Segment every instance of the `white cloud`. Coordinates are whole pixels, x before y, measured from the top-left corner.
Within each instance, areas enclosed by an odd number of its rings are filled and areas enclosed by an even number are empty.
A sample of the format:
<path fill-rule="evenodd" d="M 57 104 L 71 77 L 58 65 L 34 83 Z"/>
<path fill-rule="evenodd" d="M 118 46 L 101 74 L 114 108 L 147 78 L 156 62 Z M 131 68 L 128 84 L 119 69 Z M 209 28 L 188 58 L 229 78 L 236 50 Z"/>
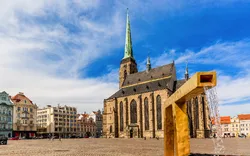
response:
<path fill-rule="evenodd" d="M 237 116 L 239 114 L 250 114 L 250 103 L 244 103 L 246 104 L 230 105 L 223 105 L 219 107 L 219 111 L 221 116 L 232 116 L 230 117 Z"/>
<path fill-rule="evenodd" d="M 218 82 L 218 94 L 222 104 L 227 103 L 233 103 L 237 104 L 237 102 L 241 102 L 241 101 L 249 99 L 250 101 L 250 87 L 247 86 L 250 86 L 250 76 L 248 75 L 246 75 L 241 77 L 235 78 L 233 78 L 229 76 L 223 76 L 219 77 Z"/>
<path fill-rule="evenodd" d="M 117 12 L 109 17 L 111 19 L 102 24 L 91 17 L 80 14 L 86 13 L 90 10 L 92 15 L 95 14 L 94 8 L 98 10 L 99 5 L 99 1 L 47 1 L 47 0 L 36 2 L 28 0 L 18 1 L 13 2 L 7 1 L 0 1 L 0 21 L 5 21 L 0 23 L 0 57 L 4 58 L 0 63 L 0 75 L 1 77 L 0 88 L 8 92 L 9 94 L 14 95 L 20 91 L 24 92 L 28 97 L 40 106 L 44 106 L 48 104 L 68 104 L 73 106 L 77 106 L 80 112 L 86 111 L 90 111 L 103 107 L 103 98 L 106 98 L 115 92 L 118 88 L 118 84 L 112 83 L 112 72 L 106 76 L 100 78 L 84 79 L 78 79 L 79 69 L 87 66 L 92 61 L 108 52 L 113 48 L 118 47 L 123 43 L 121 36 L 124 30 L 124 22 L 125 16 Z M 78 33 L 71 33 L 69 29 L 65 24 L 70 24 L 80 30 Z M 64 46 L 72 43 L 77 47 L 71 46 Z M 55 18 L 58 20 L 50 20 L 50 18 Z M 112 44 L 114 39 L 117 44 Z M 87 25 L 81 25 L 85 22 Z"/>
<path fill-rule="evenodd" d="M 110 73 L 99 78 L 83 79 L 78 78 L 79 70 L 85 68 L 93 61 L 104 55 L 109 54 L 114 48 L 123 47 L 124 42 L 125 8 L 129 7 L 132 15 L 130 19 L 139 18 L 149 21 L 154 16 L 152 12 L 158 13 L 181 8 L 187 6 L 186 1 L 151 1 L 142 2 L 137 0 L 133 1 L 117 1 L 111 4 L 113 7 L 108 6 L 109 11 L 103 11 L 104 2 L 97 0 L 75 0 L 71 1 L 67 0 L 41 0 L 37 1 L 29 0 L 17 0 L 13 1 L 3 0 L 0 3 L 0 74 L 1 78 L 0 85 L 0 89 L 4 90 L 13 95 L 20 91 L 24 92 L 32 100 L 40 106 L 44 106 L 48 104 L 56 104 L 58 103 L 78 106 L 80 111 L 89 111 L 102 107 L 104 98 L 106 98 L 115 92 L 118 88 L 118 84 L 113 82 L 117 82 L 118 69 L 110 69 Z M 232 51 L 243 51 L 248 49 L 248 40 L 241 43 L 238 42 L 234 45 L 227 43 L 218 44 L 202 50 L 198 53 L 208 53 L 216 54 L 215 51 L 219 49 L 221 53 L 230 50 L 232 57 L 238 55 Z M 158 58 L 152 58 L 152 64 L 156 66 L 171 62 L 178 54 L 173 48 L 170 53 L 164 53 Z M 186 59 L 193 58 L 200 60 L 203 55 L 199 55 L 187 50 L 185 54 L 175 62 L 180 63 Z M 241 58 L 245 60 L 245 64 L 237 63 L 241 67 L 245 67 L 250 64 L 247 58 Z M 225 101 L 227 96 L 232 95 L 232 92 L 221 91 L 227 94 L 222 96 Z M 226 61 L 222 54 L 217 59 L 224 63 Z M 79 32 L 74 33 L 70 31 L 71 26 Z M 248 96 L 247 90 L 244 90 L 244 96 Z M 210 62 L 211 58 L 202 61 Z M 234 83 L 241 83 L 235 80 Z M 249 81 L 248 78 L 243 80 Z M 244 84 L 238 85 L 243 86 Z"/>
<path fill-rule="evenodd" d="M 63 105 L 65 104 L 78 107 L 79 112 L 87 111 L 91 111 L 95 109 L 101 109 L 103 104 L 103 100 L 112 94 L 118 87 L 116 83 L 105 82 L 98 78 L 94 79 L 86 79 L 82 80 L 66 79 L 56 77 L 48 76 L 35 72 L 26 71 L 23 69 L 19 71 L 12 71 L 4 70 L 0 69 L 0 72 L 5 74 L 2 76 L 0 84 L 1 88 L 5 88 L 5 91 L 13 96 L 20 91 L 25 93 L 28 97 L 40 106 L 44 106 L 48 104 L 55 105 L 59 103 Z"/>
<path fill-rule="evenodd" d="M 217 82 L 218 98 L 220 101 L 220 105 L 221 111 L 225 116 L 228 111 L 228 115 L 240 113 L 250 113 L 250 110 L 248 109 L 249 103 L 241 104 L 245 101 L 250 101 L 250 77 L 249 73 L 250 65 L 250 57 L 249 53 L 250 47 L 250 40 L 248 39 L 238 41 L 234 42 L 218 42 L 208 47 L 204 47 L 199 51 L 192 51 L 186 48 L 185 52 L 181 52 L 175 51 L 174 53 L 170 50 L 166 51 L 161 55 L 152 59 L 153 66 L 158 66 L 170 63 L 172 59 L 175 59 L 175 63 L 179 66 L 184 66 L 187 59 L 189 63 L 189 68 L 190 76 L 192 72 L 197 72 L 192 69 L 192 66 L 206 65 L 207 66 L 213 65 L 213 70 L 217 70 L 218 80 Z M 177 73 L 184 73 L 184 69 L 177 69 Z M 227 73 L 228 71 L 232 72 L 235 74 Z M 145 59 L 144 62 L 145 65 Z M 237 70 L 238 71 L 232 71 Z"/>

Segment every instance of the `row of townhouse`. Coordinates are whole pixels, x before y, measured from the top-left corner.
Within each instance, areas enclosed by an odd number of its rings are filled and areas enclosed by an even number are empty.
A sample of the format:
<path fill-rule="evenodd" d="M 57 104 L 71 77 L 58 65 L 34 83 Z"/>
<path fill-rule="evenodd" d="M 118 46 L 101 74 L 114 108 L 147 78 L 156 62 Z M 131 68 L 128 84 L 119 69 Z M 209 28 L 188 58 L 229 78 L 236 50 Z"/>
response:
<path fill-rule="evenodd" d="M 236 137 L 243 134 L 249 137 L 250 137 L 250 114 L 241 114 L 239 115 L 231 118 L 230 116 L 224 116 L 220 117 L 221 128 L 223 137 Z M 213 135 L 216 135 L 216 132 L 215 125 L 213 125 Z"/>
<path fill-rule="evenodd" d="M 96 119 L 103 115 L 93 111 L 90 115 L 85 113 L 81 115 L 77 114 L 77 110 L 75 107 L 63 106 L 52 107 L 51 105 L 47 105 L 45 108 L 39 109 L 37 105 L 32 102 L 29 98 L 24 95 L 24 93 L 20 92 L 16 95 L 12 97 L 4 91 L 0 93 L 0 135 L 4 135 L 8 137 L 31 138 L 38 136 L 51 135 L 55 135 L 63 137 L 80 136 L 96 136 L 97 126 L 95 125 L 101 125 L 96 123 Z"/>
<path fill-rule="evenodd" d="M 96 124 L 94 120 L 94 117 L 90 117 L 90 115 L 86 113 L 82 114 L 77 114 L 77 110 L 75 107 L 65 106 L 67 105 L 63 106 L 58 105 L 57 107 L 52 107 L 51 105 L 47 105 L 47 107 L 40 109 L 38 109 L 37 114 L 37 134 L 40 136 L 46 137 L 50 135 L 66 138 L 71 137 L 75 137 L 96 136 Z"/>
<path fill-rule="evenodd" d="M 0 135 L 4 135 L 10 138 L 11 137 L 34 137 L 37 129 L 36 126 L 36 117 L 37 105 L 35 104 L 27 97 L 22 93 L 21 92 L 16 95 L 12 97 L 4 91 L 0 93 Z"/>

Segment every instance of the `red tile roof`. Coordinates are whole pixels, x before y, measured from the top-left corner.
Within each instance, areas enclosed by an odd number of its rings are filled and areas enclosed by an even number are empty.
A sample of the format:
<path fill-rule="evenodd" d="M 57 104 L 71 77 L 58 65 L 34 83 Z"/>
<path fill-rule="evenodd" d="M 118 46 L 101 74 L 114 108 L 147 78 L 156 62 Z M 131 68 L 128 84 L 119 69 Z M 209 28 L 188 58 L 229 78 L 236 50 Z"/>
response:
<path fill-rule="evenodd" d="M 221 116 L 220 119 L 221 124 L 230 124 L 231 122 L 231 120 L 230 116 Z M 211 119 L 213 125 L 214 124 L 215 124 L 214 118 Z"/>
<path fill-rule="evenodd" d="M 238 115 L 238 118 L 241 120 L 250 120 L 250 114 L 242 114 Z"/>
<path fill-rule="evenodd" d="M 23 99 L 27 99 L 28 100 L 33 104 L 33 102 L 22 93 L 19 93 L 10 99 L 14 102 L 15 100 L 15 102 L 19 102 Z"/>

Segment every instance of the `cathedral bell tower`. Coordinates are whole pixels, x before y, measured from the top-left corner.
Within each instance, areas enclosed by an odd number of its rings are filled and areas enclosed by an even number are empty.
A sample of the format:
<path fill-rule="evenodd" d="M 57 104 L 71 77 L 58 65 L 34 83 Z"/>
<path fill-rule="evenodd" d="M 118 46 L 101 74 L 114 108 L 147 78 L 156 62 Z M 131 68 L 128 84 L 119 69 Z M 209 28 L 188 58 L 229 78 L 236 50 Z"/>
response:
<path fill-rule="evenodd" d="M 124 55 L 123 59 L 121 60 L 119 74 L 119 88 L 121 88 L 125 79 L 126 79 L 127 75 L 129 75 L 138 72 L 137 67 L 136 61 L 135 60 L 133 56 L 132 41 L 131 35 L 130 22 L 128 13 L 128 9 L 127 11 L 127 15 L 126 30 L 125 48 Z"/>

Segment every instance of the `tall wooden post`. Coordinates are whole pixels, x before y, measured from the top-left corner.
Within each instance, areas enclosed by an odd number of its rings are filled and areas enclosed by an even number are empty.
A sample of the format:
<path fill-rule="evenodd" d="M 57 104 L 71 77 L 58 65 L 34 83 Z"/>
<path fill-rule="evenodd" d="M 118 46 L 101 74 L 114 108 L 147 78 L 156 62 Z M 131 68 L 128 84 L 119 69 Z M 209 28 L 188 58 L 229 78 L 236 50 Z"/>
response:
<path fill-rule="evenodd" d="M 198 72 L 174 93 L 168 99 L 164 104 L 164 146 L 164 156 L 188 156 L 190 153 L 190 143 L 188 119 L 187 110 L 187 105 L 186 101 L 187 101 L 203 92 L 204 92 L 203 86 L 212 87 L 216 86 L 216 72 Z"/>

